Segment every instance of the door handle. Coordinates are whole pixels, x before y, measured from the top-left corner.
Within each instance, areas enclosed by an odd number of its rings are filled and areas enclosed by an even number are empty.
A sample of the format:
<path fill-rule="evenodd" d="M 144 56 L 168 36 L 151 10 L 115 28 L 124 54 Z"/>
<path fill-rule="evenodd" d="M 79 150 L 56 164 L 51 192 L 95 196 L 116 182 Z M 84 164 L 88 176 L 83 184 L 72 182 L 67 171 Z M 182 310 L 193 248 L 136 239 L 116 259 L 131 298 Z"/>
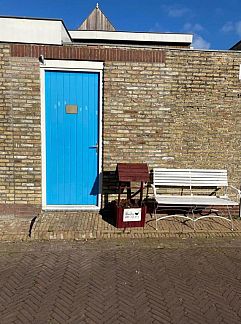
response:
<path fill-rule="evenodd" d="M 98 150 L 99 146 L 97 142 L 96 145 L 90 146 L 88 147 L 91 149 L 96 149 L 96 153 L 98 153 Z"/>

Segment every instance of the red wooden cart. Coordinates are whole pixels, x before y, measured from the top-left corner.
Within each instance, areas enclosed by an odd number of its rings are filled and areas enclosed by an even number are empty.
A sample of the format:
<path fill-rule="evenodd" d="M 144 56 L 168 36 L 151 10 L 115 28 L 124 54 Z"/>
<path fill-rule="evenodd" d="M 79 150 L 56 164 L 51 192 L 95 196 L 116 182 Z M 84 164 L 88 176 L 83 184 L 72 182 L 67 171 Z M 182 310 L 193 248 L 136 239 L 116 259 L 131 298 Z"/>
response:
<path fill-rule="evenodd" d="M 117 228 L 136 227 L 144 227 L 145 221 L 146 211 L 146 207 L 143 203 L 143 193 L 144 185 L 149 179 L 149 173 L 147 164 L 133 163 L 118 163 L 116 169 L 118 180 L 118 199 L 116 207 L 116 224 Z M 141 185 L 134 187 L 132 184 L 132 182 L 139 182 Z M 122 195 L 126 195 L 126 197 L 123 201 L 121 198 Z M 139 199 L 133 199 L 138 195 L 139 193 Z M 133 188 L 137 191 L 132 192 Z"/>

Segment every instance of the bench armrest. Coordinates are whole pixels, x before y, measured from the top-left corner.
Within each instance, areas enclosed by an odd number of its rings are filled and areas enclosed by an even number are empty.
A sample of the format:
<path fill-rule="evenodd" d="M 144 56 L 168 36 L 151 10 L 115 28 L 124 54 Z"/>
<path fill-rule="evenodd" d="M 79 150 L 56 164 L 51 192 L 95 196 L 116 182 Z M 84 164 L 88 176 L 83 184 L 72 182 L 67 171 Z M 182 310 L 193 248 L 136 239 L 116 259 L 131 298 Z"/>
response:
<path fill-rule="evenodd" d="M 233 191 L 237 193 L 241 196 L 241 190 L 240 190 L 233 186 L 229 186 Z"/>
<path fill-rule="evenodd" d="M 151 188 L 152 188 L 154 197 L 156 198 L 156 190 L 155 185 L 154 185 L 150 183 L 148 183 L 147 185 L 147 199 L 149 196 L 149 190 L 148 189 Z"/>
<path fill-rule="evenodd" d="M 241 190 L 238 189 L 231 185 L 232 186 L 228 186 L 229 189 L 230 187 L 231 191 L 233 191 L 235 194 L 236 192 L 237 198 L 241 199 Z"/>
<path fill-rule="evenodd" d="M 154 197 L 156 197 L 157 193 L 156 192 L 156 188 L 154 184 L 151 184 L 152 190 L 153 188 Z"/>

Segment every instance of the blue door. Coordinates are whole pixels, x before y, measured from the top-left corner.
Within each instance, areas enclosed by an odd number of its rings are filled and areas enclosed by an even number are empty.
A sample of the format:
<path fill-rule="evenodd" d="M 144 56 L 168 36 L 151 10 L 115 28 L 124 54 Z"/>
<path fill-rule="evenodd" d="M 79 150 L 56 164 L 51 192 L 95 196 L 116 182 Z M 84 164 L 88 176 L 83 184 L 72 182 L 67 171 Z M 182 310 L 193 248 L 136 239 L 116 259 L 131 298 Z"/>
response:
<path fill-rule="evenodd" d="M 98 143 L 99 83 L 99 73 L 46 71 L 45 77 L 46 135 L 46 201 L 47 205 L 98 205 Z"/>

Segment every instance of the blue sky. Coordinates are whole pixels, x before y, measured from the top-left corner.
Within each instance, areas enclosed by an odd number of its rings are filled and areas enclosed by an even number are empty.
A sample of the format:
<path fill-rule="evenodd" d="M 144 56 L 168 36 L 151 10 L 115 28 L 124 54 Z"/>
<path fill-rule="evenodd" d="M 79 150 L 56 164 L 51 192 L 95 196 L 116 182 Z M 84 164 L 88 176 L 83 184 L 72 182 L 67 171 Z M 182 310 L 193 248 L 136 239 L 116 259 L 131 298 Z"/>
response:
<path fill-rule="evenodd" d="M 175 1 L 159 0 L 123 0 L 119 1 L 109 0 L 99 0 L 99 6 L 116 28 L 117 30 L 132 31 L 157 32 L 181 32 L 194 33 L 194 47 L 206 49 L 228 49 L 241 39 L 241 0 L 194 0 L 190 1 L 186 0 Z M 83 1 L 79 0 L 43 0 L 39 1 L 29 0 L 0 0 L 0 15 L 52 18 L 59 18 L 63 19 L 68 29 L 76 29 L 79 24 L 84 20 L 96 5 L 96 1 L 88 0 Z"/>

